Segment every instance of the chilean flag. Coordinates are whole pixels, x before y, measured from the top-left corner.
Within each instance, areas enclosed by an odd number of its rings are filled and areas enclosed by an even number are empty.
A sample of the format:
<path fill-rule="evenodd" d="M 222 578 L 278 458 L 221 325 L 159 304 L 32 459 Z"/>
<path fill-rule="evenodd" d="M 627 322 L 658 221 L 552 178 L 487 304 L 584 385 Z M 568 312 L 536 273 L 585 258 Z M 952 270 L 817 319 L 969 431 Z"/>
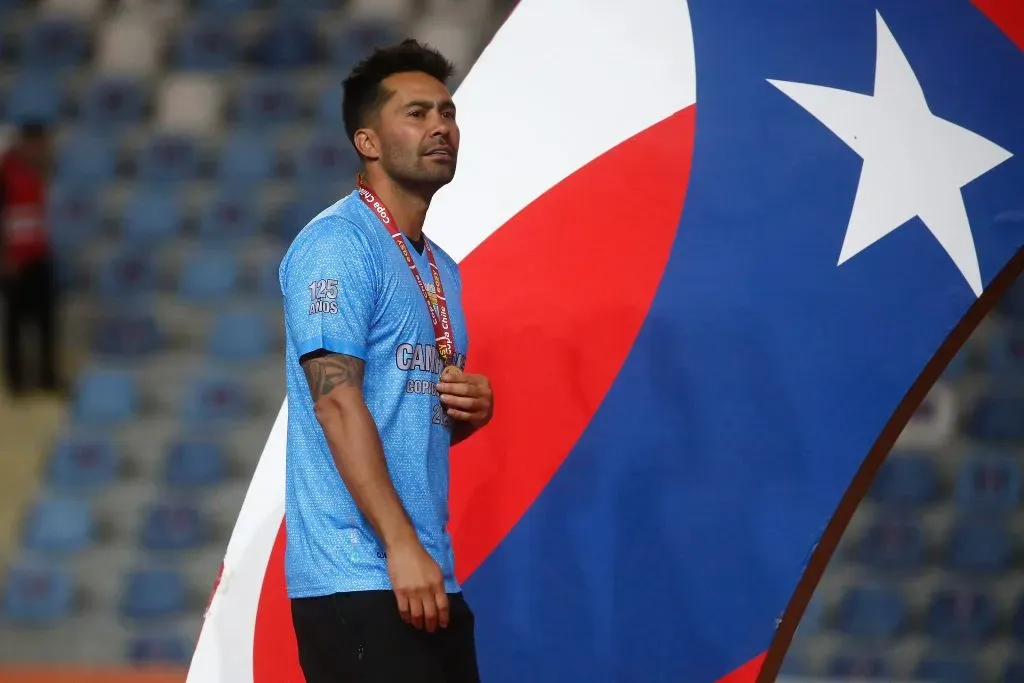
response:
<path fill-rule="evenodd" d="M 456 92 L 464 141 L 456 180 L 435 199 L 425 231 L 461 262 L 472 345 L 467 369 L 489 375 L 497 392 L 494 423 L 452 452 L 451 521 L 459 577 L 476 614 L 481 673 L 486 683 L 639 682 L 745 683 L 773 678 L 814 585 L 883 456 L 965 336 L 1021 268 L 1024 239 L 1024 10 L 1013 0 L 773 0 L 522 0 Z M 189 672 L 188 683 L 302 683 L 283 582 L 285 408 L 281 407 L 228 546 Z"/>

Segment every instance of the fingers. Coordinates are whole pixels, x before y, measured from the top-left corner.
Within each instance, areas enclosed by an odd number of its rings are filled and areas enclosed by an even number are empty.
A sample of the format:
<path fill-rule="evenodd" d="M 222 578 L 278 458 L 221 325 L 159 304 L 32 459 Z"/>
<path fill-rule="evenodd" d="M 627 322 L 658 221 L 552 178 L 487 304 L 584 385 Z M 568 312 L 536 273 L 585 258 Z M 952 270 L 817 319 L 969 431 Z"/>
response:
<path fill-rule="evenodd" d="M 402 619 L 405 623 L 411 623 L 411 618 L 410 601 L 404 593 L 396 591 L 396 596 L 399 612 Z"/>
<path fill-rule="evenodd" d="M 436 602 L 433 595 L 429 593 L 422 597 L 423 617 L 423 622 L 425 630 L 429 633 L 433 633 L 436 630 L 438 621 L 438 614 Z"/>
<path fill-rule="evenodd" d="M 451 408 L 446 410 L 446 414 L 453 419 L 464 421 L 469 421 L 477 418 L 478 416 L 474 413 L 473 413 Z"/>
<path fill-rule="evenodd" d="M 449 623 L 450 613 L 448 597 L 442 586 L 441 590 L 436 591 L 434 597 L 437 609 L 438 619 L 438 624 L 442 629 L 447 627 Z"/>
<path fill-rule="evenodd" d="M 423 599 L 418 595 L 413 595 L 409 601 L 410 611 L 410 621 L 411 625 L 418 629 L 422 629 L 424 625 L 424 612 Z"/>
<path fill-rule="evenodd" d="M 439 393 L 443 394 L 466 397 L 478 397 L 482 395 L 482 389 L 474 383 L 464 382 L 439 382 L 436 386 Z"/>
<path fill-rule="evenodd" d="M 446 406 L 467 411 L 474 411 L 478 406 L 478 399 L 470 397 L 459 396 L 447 394 L 441 394 L 440 399 Z"/>

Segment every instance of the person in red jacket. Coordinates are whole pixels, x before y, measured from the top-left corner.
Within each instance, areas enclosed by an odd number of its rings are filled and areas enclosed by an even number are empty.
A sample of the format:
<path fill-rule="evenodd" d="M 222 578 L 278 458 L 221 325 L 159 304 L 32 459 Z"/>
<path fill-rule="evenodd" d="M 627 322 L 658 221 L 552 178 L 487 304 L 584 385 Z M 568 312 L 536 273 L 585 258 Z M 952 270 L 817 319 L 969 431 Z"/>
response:
<path fill-rule="evenodd" d="M 38 334 L 38 352 L 27 355 L 38 363 L 36 375 L 44 390 L 57 391 L 57 291 L 55 266 L 46 224 L 47 183 L 50 160 L 50 135 L 45 125 L 37 123 L 23 124 L 14 145 L 0 158 L 0 282 L 5 300 L 4 327 L 5 373 L 8 390 L 17 396 L 26 389 L 26 329 L 33 324 Z"/>

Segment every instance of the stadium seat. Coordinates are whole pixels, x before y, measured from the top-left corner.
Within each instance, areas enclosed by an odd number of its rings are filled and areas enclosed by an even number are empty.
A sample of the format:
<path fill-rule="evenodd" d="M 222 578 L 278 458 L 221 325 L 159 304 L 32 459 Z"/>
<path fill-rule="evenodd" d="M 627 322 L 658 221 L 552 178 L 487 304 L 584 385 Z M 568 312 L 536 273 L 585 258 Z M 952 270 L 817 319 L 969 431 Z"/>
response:
<path fill-rule="evenodd" d="M 368 19 L 351 23 L 337 37 L 333 38 L 329 49 L 331 64 L 340 71 L 347 72 L 375 48 L 393 44 L 403 37 L 399 26 L 393 19 L 381 18 L 374 20 Z M 340 97 L 334 101 L 336 106 L 340 106 Z"/>
<path fill-rule="evenodd" d="M 115 77 L 102 77 L 96 80 L 87 89 L 81 107 L 82 120 L 91 128 L 113 129 L 136 124 L 141 121 L 145 102 L 144 94 L 136 79 L 127 76 Z"/>
<path fill-rule="evenodd" d="M 232 252 L 219 249 L 204 249 L 191 255 L 182 269 L 178 286 L 178 295 L 186 300 L 199 303 L 223 299 L 234 292 L 239 276 L 239 269 L 236 256 Z"/>
<path fill-rule="evenodd" d="M 48 198 L 48 223 L 55 248 L 59 250 L 72 250 L 85 244 L 97 234 L 100 226 L 100 212 L 95 189 L 79 186 L 57 185 L 51 189 Z"/>
<path fill-rule="evenodd" d="M 856 638 L 882 638 L 895 636 L 901 630 L 905 616 L 905 607 L 902 597 L 898 591 L 890 587 L 863 586 L 851 588 L 841 599 L 837 612 L 837 624 L 840 630 Z"/>
<path fill-rule="evenodd" d="M 184 439 L 172 442 L 167 449 L 163 473 L 164 483 L 173 487 L 192 488 L 218 485 L 223 482 L 226 471 L 226 456 L 222 447 L 217 442 L 192 439 Z"/>
<path fill-rule="evenodd" d="M 997 572 L 1003 570 L 1007 567 L 1011 554 L 1010 538 L 1002 521 L 986 517 L 974 519 L 962 519 L 955 524 L 950 535 L 947 551 L 947 565 L 952 570 L 967 573 L 981 574 Z"/>
<path fill-rule="evenodd" d="M 283 78 L 257 78 L 243 84 L 236 106 L 237 122 L 249 130 L 293 123 L 299 112 L 297 96 L 290 82 Z"/>
<path fill-rule="evenodd" d="M 118 300 L 143 294 L 152 289 L 155 285 L 156 275 L 151 256 L 147 253 L 133 248 L 124 248 L 102 263 L 99 268 L 97 286 L 100 294 L 105 297 Z"/>
<path fill-rule="evenodd" d="M 202 515 L 199 509 L 192 505 L 180 503 L 153 503 L 144 513 L 140 536 L 140 543 L 145 550 L 156 551 L 183 551 L 194 550 L 202 546 L 207 536 Z"/>
<path fill-rule="evenodd" d="M 137 162 L 139 178 L 146 183 L 175 183 L 191 180 L 195 175 L 198 167 L 199 155 L 194 141 L 190 136 L 178 134 L 161 134 L 152 138 L 144 148 L 140 150 Z"/>
<path fill-rule="evenodd" d="M 125 204 L 122 216 L 121 234 L 127 242 L 142 245 L 151 245 L 176 236 L 181 231 L 183 218 L 179 198 L 175 193 L 167 189 L 152 187 L 142 187 Z"/>
<path fill-rule="evenodd" d="M 118 8 L 120 12 L 128 16 L 138 17 L 143 20 L 149 21 L 157 25 L 176 22 L 183 16 L 187 8 L 188 0 L 118 0 Z"/>
<path fill-rule="evenodd" d="M 187 422 L 194 423 L 217 420 L 232 420 L 244 417 L 247 411 L 247 393 L 244 386 L 239 382 L 231 379 L 215 377 L 201 377 L 190 382 L 183 397 L 182 408 L 182 416 Z"/>
<path fill-rule="evenodd" d="M 962 463 L 957 474 L 955 496 L 958 505 L 965 510 L 984 511 L 1010 511 L 1017 507 L 1020 501 L 1021 474 L 1020 465 L 1015 457 L 990 453 L 970 456 Z"/>
<path fill-rule="evenodd" d="M 390 21 L 398 23 L 403 23 L 409 18 L 410 10 L 409 0 L 349 0 L 346 9 L 347 16 L 353 20 L 362 21 Z"/>
<path fill-rule="evenodd" d="M 152 313 L 118 310 L 118 311 L 100 316 L 94 323 L 92 347 L 98 354 L 126 358 L 133 358 L 154 353 L 162 347 L 162 337 L 156 317 Z"/>
<path fill-rule="evenodd" d="M 156 124 L 158 129 L 191 135 L 206 136 L 216 133 L 219 129 L 222 121 L 223 93 L 220 84 L 214 77 L 191 73 L 170 75 L 164 79 L 157 94 L 156 109 Z"/>
<path fill-rule="evenodd" d="M 57 182 L 79 186 L 96 187 L 109 183 L 114 178 L 117 162 L 116 153 L 112 140 L 105 136 L 86 133 L 80 133 L 60 147 L 57 160 Z"/>
<path fill-rule="evenodd" d="M 84 549 L 91 543 L 92 525 L 91 510 L 85 501 L 75 499 L 49 496 L 37 500 L 28 512 L 23 529 L 23 545 L 27 550 L 50 553 L 74 553 Z"/>
<path fill-rule="evenodd" d="M 333 133 L 343 129 L 343 122 L 341 108 L 341 99 L 342 95 L 340 85 L 333 85 L 321 89 L 317 97 L 315 116 L 315 124 L 325 133 Z"/>
<path fill-rule="evenodd" d="M 1009 289 L 999 303 L 997 309 L 1002 315 L 1013 321 L 1017 322 L 1024 323 L 1024 279 L 1018 278 Z"/>
<path fill-rule="evenodd" d="M 62 94 L 59 85 L 52 77 L 39 74 L 23 73 L 10 88 L 6 94 L 5 118 L 10 122 L 16 124 L 31 121 L 53 122 L 60 116 Z"/>
<path fill-rule="evenodd" d="M 924 454 L 910 454 L 894 453 L 886 459 L 878 473 L 869 492 L 869 499 L 888 506 L 916 506 L 931 503 L 935 498 L 937 482 L 934 459 Z"/>
<path fill-rule="evenodd" d="M 223 191 L 211 198 L 203 209 L 199 225 L 199 236 L 205 243 L 214 244 L 246 238 L 255 235 L 260 218 L 258 203 L 254 202 L 251 194 L 247 195 L 239 191 Z"/>
<path fill-rule="evenodd" d="M 1006 663 L 1003 669 L 1001 678 L 999 679 L 1000 683 L 1024 683 L 1024 660 L 1020 659 L 1012 659 Z"/>
<path fill-rule="evenodd" d="M 46 624 L 55 622 L 70 614 L 74 592 L 71 578 L 67 571 L 52 565 L 44 567 L 19 564 L 9 568 L 6 578 L 3 600 L 3 615 L 6 621 L 29 624 Z"/>
<path fill-rule="evenodd" d="M 988 370 L 997 381 L 1020 381 L 1024 376 L 1024 323 L 1020 322 L 1012 323 L 1007 321 L 1006 324 L 993 327 L 989 341 Z"/>
<path fill-rule="evenodd" d="M 42 0 L 39 6 L 40 12 L 44 16 L 70 17 L 80 21 L 89 22 L 98 17 L 102 6 L 102 0 Z M 0 8 L 4 5 L 0 1 Z"/>
<path fill-rule="evenodd" d="M 442 14 L 429 14 L 418 21 L 414 31 L 414 36 L 421 41 L 434 47 L 440 51 L 454 64 L 456 74 L 464 74 L 472 62 L 474 49 L 473 41 L 476 37 L 471 31 L 467 31 L 460 17 L 453 22 L 453 17 Z"/>
<path fill-rule="evenodd" d="M 258 359 L 267 355 L 271 349 L 270 331 L 267 320 L 258 313 L 231 311 L 219 314 L 215 321 L 208 341 L 207 350 L 211 357 L 222 361 Z"/>
<path fill-rule="evenodd" d="M 78 381 L 74 406 L 74 415 L 81 423 L 110 424 L 125 421 L 135 413 L 137 401 L 136 386 L 133 377 L 128 373 L 114 370 L 88 369 L 83 371 Z"/>
<path fill-rule="evenodd" d="M 950 658 L 940 655 L 926 657 L 921 660 L 915 669 L 913 674 L 915 679 L 929 683 L 975 683 L 979 681 L 976 664 L 972 660 Z"/>
<path fill-rule="evenodd" d="M 335 0 L 273 0 L 273 5 L 278 15 L 297 14 L 302 15 L 312 12 L 336 9 L 337 6 Z"/>
<path fill-rule="evenodd" d="M 185 580 L 179 572 L 169 569 L 138 569 L 129 573 L 126 579 L 121 600 L 121 611 L 124 616 L 134 619 L 148 620 L 174 616 L 178 614 L 185 608 L 186 598 Z"/>
<path fill-rule="evenodd" d="M 935 384 L 904 429 L 897 441 L 897 447 L 901 450 L 935 450 L 944 446 L 950 441 L 957 425 L 958 412 L 957 405 L 957 395 L 950 385 L 943 382 Z"/>
<path fill-rule="evenodd" d="M 301 14 L 286 13 L 277 15 L 274 21 L 258 36 L 255 51 L 256 62 L 262 66 L 272 68 L 294 68 L 310 65 L 316 56 L 316 38 L 313 30 Z"/>
<path fill-rule="evenodd" d="M 924 552 L 924 533 L 920 526 L 912 522 L 887 518 L 875 522 L 868 526 L 860 540 L 858 550 L 858 557 L 861 563 L 877 569 L 888 570 L 902 570 L 918 568 L 921 564 Z"/>
<path fill-rule="evenodd" d="M 21 67 L 36 71 L 46 71 L 66 69 L 76 66 L 81 60 L 84 53 L 85 41 L 78 22 L 69 18 L 54 18 L 44 18 L 29 27 L 23 35 L 20 55 Z"/>
<path fill-rule="evenodd" d="M 926 630 L 931 637 L 952 644 L 983 640 L 989 636 L 995 626 L 996 608 L 991 598 L 982 593 L 962 590 L 942 590 L 933 595 L 929 605 L 926 626 Z"/>
<path fill-rule="evenodd" d="M 981 397 L 977 402 L 965 426 L 966 435 L 980 441 L 999 442 L 1011 442 L 1024 440 L 1024 420 L 1019 419 L 1024 413 L 1024 395 L 995 392 Z"/>
<path fill-rule="evenodd" d="M 219 179 L 229 188 L 251 189 L 251 186 L 259 184 L 272 178 L 275 174 L 276 155 L 273 145 L 267 139 L 267 134 L 241 131 L 231 136 L 221 150 L 218 168 Z"/>
<path fill-rule="evenodd" d="M 116 476 L 119 459 L 117 448 L 112 441 L 101 438 L 76 438 L 66 436 L 57 440 L 53 445 L 47 468 L 47 484 L 54 489 L 72 492 L 97 490 L 110 484 Z"/>
<path fill-rule="evenodd" d="M 218 72 L 231 68 L 239 60 L 239 52 L 236 36 L 230 25 L 224 21 L 199 19 L 184 26 L 178 36 L 177 43 L 177 65 L 179 69 L 190 71 Z"/>
<path fill-rule="evenodd" d="M 193 646 L 184 638 L 176 635 L 138 635 L 130 638 L 126 647 L 126 658 L 128 663 L 136 667 L 168 666 L 187 667 L 191 659 Z"/>
<path fill-rule="evenodd" d="M 197 7 L 203 13 L 209 15 L 228 15 L 245 13 L 257 8 L 260 4 L 260 0 L 198 0 Z"/>
<path fill-rule="evenodd" d="M 257 284 L 259 295 L 269 301 L 279 300 L 283 296 L 280 285 L 279 273 L 281 258 L 277 258 L 268 261 L 261 265 L 257 276 L 258 280 Z"/>
<path fill-rule="evenodd" d="M 888 679 L 891 675 L 891 669 L 886 659 L 876 654 L 850 653 L 840 653 L 830 658 L 827 663 L 826 672 L 828 676 L 836 679 L 853 680 L 865 680 Z"/>
<path fill-rule="evenodd" d="M 318 185 L 335 187 L 339 181 L 354 179 L 359 170 L 359 159 L 351 145 L 336 136 L 328 135 L 318 135 L 304 148 L 298 163 L 297 178 L 305 187 L 314 187 Z M 321 210 L 330 204 L 328 202 Z"/>
<path fill-rule="evenodd" d="M 131 15 L 121 15 L 105 20 L 99 27 L 97 58 L 95 63 L 98 73 L 105 74 L 129 75 L 145 77 L 155 74 L 159 69 L 163 44 L 158 28 L 145 18 Z"/>
<path fill-rule="evenodd" d="M 323 193 L 313 192 L 307 192 L 295 198 L 284 206 L 275 225 L 274 233 L 285 242 L 289 242 L 314 218 L 341 198 L 324 198 Z"/>

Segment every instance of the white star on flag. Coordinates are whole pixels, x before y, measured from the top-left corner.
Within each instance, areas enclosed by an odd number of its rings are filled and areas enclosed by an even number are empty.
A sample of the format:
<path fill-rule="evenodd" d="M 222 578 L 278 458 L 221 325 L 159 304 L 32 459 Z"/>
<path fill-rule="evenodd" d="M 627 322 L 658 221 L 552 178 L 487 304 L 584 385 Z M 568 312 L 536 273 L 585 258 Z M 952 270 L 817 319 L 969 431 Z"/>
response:
<path fill-rule="evenodd" d="M 867 95 L 816 85 L 768 79 L 770 83 L 803 107 L 864 159 L 852 212 L 839 258 L 838 266 L 914 218 L 918 216 L 955 264 L 977 297 L 984 289 L 973 236 L 960 189 L 1013 156 L 1010 152 L 977 134 L 931 113 L 919 82 L 903 52 L 880 15 L 876 11 L 877 43 L 874 95 Z"/>

